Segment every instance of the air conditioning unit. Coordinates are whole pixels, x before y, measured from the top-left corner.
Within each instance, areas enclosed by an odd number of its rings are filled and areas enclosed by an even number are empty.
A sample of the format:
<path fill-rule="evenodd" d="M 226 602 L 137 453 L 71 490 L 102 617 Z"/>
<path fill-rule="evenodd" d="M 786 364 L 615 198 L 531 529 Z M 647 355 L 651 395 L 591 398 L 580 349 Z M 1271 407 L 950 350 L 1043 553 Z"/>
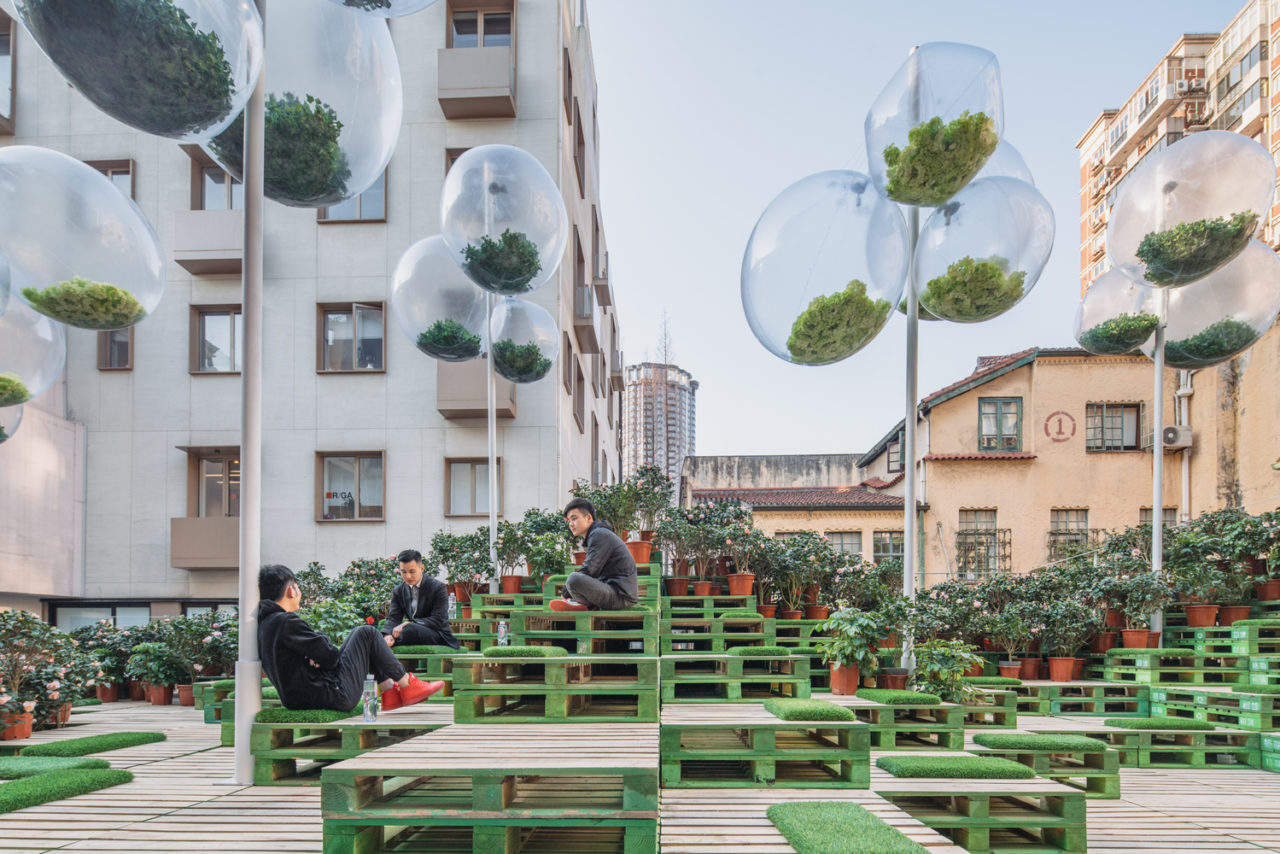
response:
<path fill-rule="evenodd" d="M 1166 425 L 1162 430 L 1162 444 L 1166 450 L 1174 450 L 1187 449 L 1192 446 L 1192 431 L 1189 425 Z"/>
<path fill-rule="evenodd" d="M 1196 90 L 1202 90 L 1206 88 L 1206 82 L 1205 78 L 1193 78 L 1191 81 L 1191 89 Z"/>
<path fill-rule="evenodd" d="M 1184 94 L 1188 92 L 1190 87 L 1189 81 L 1185 80 L 1178 80 L 1175 84 L 1175 89 L 1177 93 Z"/>

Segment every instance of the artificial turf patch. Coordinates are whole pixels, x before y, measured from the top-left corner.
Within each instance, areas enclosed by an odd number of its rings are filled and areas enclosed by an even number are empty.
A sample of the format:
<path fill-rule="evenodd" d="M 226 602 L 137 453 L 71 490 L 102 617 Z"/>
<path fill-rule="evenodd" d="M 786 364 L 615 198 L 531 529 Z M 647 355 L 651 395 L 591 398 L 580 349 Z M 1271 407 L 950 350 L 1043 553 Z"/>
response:
<path fill-rule="evenodd" d="M 740 657 L 788 657 L 794 652 L 791 648 L 779 646 L 743 646 L 729 649 L 725 654 Z"/>
<path fill-rule="evenodd" d="M 33 776 L 39 774 L 72 769 L 98 769 L 111 767 L 105 759 L 80 757 L 10 756 L 0 757 L 0 780 L 9 780 Z"/>
<path fill-rule="evenodd" d="M 972 677 L 961 677 L 961 681 L 966 684 L 978 686 L 1017 686 L 1022 684 L 1022 680 L 1014 677 L 986 676 Z"/>
<path fill-rule="evenodd" d="M 133 779 L 133 775 L 127 770 L 104 768 L 59 770 L 18 779 L 0 785 L 0 814 L 52 801 L 59 800 L 129 782 Z"/>
<path fill-rule="evenodd" d="M 222 679 L 209 683 L 213 691 L 233 691 L 236 686 L 236 679 Z M 261 683 L 264 688 L 271 686 L 269 680 L 264 678 Z"/>
<path fill-rule="evenodd" d="M 264 687 L 261 690 L 261 699 L 279 700 L 278 690 L 273 687 Z M 236 692 L 232 691 L 227 695 L 227 699 L 235 700 L 236 696 Z"/>
<path fill-rule="evenodd" d="M 1186 656 L 1195 654 L 1193 650 L 1182 648 L 1128 648 L 1118 647 L 1107 650 L 1105 654 L 1109 656 L 1118 655 L 1153 654 L 1163 656 Z"/>
<path fill-rule="evenodd" d="M 21 756 L 77 757 L 166 740 L 164 733 L 158 732 L 118 732 L 28 745 L 19 751 Z"/>
<path fill-rule="evenodd" d="M 856 696 L 871 702 L 886 705 L 937 705 L 941 703 L 941 699 L 936 695 L 906 690 L 882 689 L 871 689 L 859 688 Z"/>
<path fill-rule="evenodd" d="M 487 658 L 534 657 L 562 657 L 568 654 L 564 648 L 553 646 L 494 646 L 483 649 L 482 655 Z"/>
<path fill-rule="evenodd" d="M 995 757 L 966 755 L 948 756 L 937 756 L 883 755 L 876 760 L 877 767 L 896 777 L 907 778 L 992 779 L 1029 779 L 1037 776 L 1032 768 L 1014 761 Z"/>
<path fill-rule="evenodd" d="M 771 698 L 764 701 L 764 709 L 780 719 L 790 721 L 847 721 L 856 719 L 855 714 L 848 708 L 826 700 L 816 699 L 782 698 Z"/>
<path fill-rule="evenodd" d="M 391 648 L 393 653 L 397 655 L 421 655 L 462 654 L 467 651 L 443 645 L 408 645 L 406 646 L 396 646 Z"/>
<path fill-rule="evenodd" d="M 798 854 L 927 854 L 928 850 L 858 804 L 847 802 L 823 801 L 794 801 L 771 805 L 765 813 Z"/>
<path fill-rule="evenodd" d="M 1074 734 L 1043 734 L 997 733 L 982 732 L 973 736 L 973 740 L 976 744 L 992 749 L 1071 752 L 1095 752 L 1107 749 L 1108 744 L 1100 740 Z"/>
<path fill-rule="evenodd" d="M 1270 695 L 1275 694 L 1280 694 L 1280 684 L 1273 684 L 1269 685 L 1237 685 L 1232 687 L 1232 691 L 1238 693 L 1266 694 Z"/>
<path fill-rule="evenodd" d="M 1138 718 L 1106 718 L 1103 722 L 1105 726 L 1136 730 L 1185 730 L 1208 731 L 1217 728 L 1212 723 L 1190 719 L 1154 717 Z"/>
<path fill-rule="evenodd" d="M 342 712 L 325 709 L 305 709 L 301 710 L 278 707 L 269 708 L 260 710 L 254 720 L 259 723 L 281 723 L 324 724 L 347 719 L 355 715 L 362 713 L 362 704 L 349 712 Z"/>
<path fill-rule="evenodd" d="M 1280 619 L 1272 618 L 1251 618 L 1253 619 L 1238 620 L 1233 623 L 1232 627 L 1248 626 L 1259 627 L 1280 627 Z"/>
<path fill-rule="evenodd" d="M 762 619 L 758 611 L 751 609 L 729 609 L 719 614 L 717 619 Z"/>

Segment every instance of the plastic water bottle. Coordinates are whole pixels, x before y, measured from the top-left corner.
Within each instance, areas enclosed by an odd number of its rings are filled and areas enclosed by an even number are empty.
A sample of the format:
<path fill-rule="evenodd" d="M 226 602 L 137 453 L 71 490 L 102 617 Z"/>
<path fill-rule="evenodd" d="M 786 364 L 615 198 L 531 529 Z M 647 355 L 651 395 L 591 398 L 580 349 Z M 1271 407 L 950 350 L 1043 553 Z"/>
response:
<path fill-rule="evenodd" d="M 509 645 L 508 624 L 506 620 L 500 620 L 497 625 L 497 646 L 505 646 Z"/>
<path fill-rule="evenodd" d="M 378 692 L 377 684 L 372 674 L 367 674 L 365 679 L 362 697 L 363 705 L 363 720 L 366 722 L 373 722 L 377 720 Z"/>
<path fill-rule="evenodd" d="M 458 615 L 457 608 L 457 597 L 452 591 L 448 595 L 447 605 L 448 611 L 448 615 L 451 620 L 457 619 Z"/>

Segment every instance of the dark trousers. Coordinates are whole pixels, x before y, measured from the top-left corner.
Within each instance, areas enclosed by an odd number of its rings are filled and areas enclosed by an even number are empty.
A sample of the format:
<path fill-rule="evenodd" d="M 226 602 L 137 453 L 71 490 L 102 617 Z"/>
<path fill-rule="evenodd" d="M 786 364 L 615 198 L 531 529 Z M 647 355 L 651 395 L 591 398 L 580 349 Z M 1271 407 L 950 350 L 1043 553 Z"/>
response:
<path fill-rule="evenodd" d="M 450 631 L 442 631 L 415 623 L 409 623 L 402 628 L 400 636 L 396 641 L 396 646 L 424 645 L 447 646 L 455 649 L 459 647 L 459 643 Z"/>
<path fill-rule="evenodd" d="M 589 609 L 600 610 L 620 610 L 631 604 L 611 584 L 576 570 L 567 577 L 565 586 L 567 591 L 574 601 L 587 605 Z"/>
<path fill-rule="evenodd" d="M 362 625 L 351 632 L 340 648 L 337 666 L 338 680 L 334 709 L 341 711 L 351 710 L 361 700 L 365 676 L 371 672 L 378 682 L 388 679 L 397 681 L 405 675 L 406 671 L 387 645 L 381 633 L 373 625 Z"/>

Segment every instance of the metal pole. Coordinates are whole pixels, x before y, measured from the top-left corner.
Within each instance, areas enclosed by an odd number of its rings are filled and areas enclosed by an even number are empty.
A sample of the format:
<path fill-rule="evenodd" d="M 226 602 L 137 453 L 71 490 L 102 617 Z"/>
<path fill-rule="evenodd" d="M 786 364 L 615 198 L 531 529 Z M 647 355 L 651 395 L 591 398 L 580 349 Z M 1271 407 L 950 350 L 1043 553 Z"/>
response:
<path fill-rule="evenodd" d="M 236 664 L 235 743 L 234 783 L 251 786 L 253 780 L 253 758 L 249 748 L 252 723 L 261 707 L 261 671 L 254 606 L 258 600 L 256 579 L 261 560 L 262 299 L 263 257 L 262 237 L 264 116 L 266 61 L 245 111 L 242 173 L 244 189 L 244 255 L 242 267 L 242 316 L 243 330 L 241 375 L 242 397 L 240 468 L 239 617 L 239 657 Z M 266 0 L 257 0 L 257 7 L 266 26 Z"/>
<path fill-rule="evenodd" d="M 918 298 L 915 283 L 917 273 L 914 256 L 919 234 L 919 208 L 913 205 L 908 208 L 909 269 L 906 290 L 907 324 L 904 436 L 902 446 L 904 481 L 903 596 L 912 601 L 916 593 L 917 524 L 916 505 L 916 418 L 918 387 Z M 911 122 L 914 127 L 919 121 L 919 70 L 912 65 L 910 72 L 911 108 Z M 904 627 L 900 633 L 902 645 L 901 666 L 909 670 L 914 667 L 913 637 Z"/>
<path fill-rule="evenodd" d="M 488 525 L 490 566 L 496 572 L 498 566 L 496 543 L 498 488 L 496 448 L 496 387 L 491 328 L 495 298 L 491 292 L 486 297 L 485 345 L 488 363 L 486 373 L 487 401 L 488 483 Z M 494 187 L 489 163 L 485 161 L 483 187 L 485 226 L 485 235 L 492 237 L 493 225 L 493 195 L 500 190 Z M 500 592 L 496 575 L 490 583 L 490 593 Z"/>
<path fill-rule="evenodd" d="M 1162 573 L 1163 555 L 1163 429 L 1165 352 L 1164 347 L 1167 317 L 1168 291 L 1161 289 L 1158 294 L 1159 306 L 1159 322 L 1155 331 L 1153 355 L 1154 359 L 1154 379 L 1152 425 L 1154 434 L 1152 444 L 1153 462 L 1152 547 L 1152 571 L 1158 575 Z M 1163 632 L 1163 615 L 1161 610 L 1151 614 L 1151 631 Z"/>

